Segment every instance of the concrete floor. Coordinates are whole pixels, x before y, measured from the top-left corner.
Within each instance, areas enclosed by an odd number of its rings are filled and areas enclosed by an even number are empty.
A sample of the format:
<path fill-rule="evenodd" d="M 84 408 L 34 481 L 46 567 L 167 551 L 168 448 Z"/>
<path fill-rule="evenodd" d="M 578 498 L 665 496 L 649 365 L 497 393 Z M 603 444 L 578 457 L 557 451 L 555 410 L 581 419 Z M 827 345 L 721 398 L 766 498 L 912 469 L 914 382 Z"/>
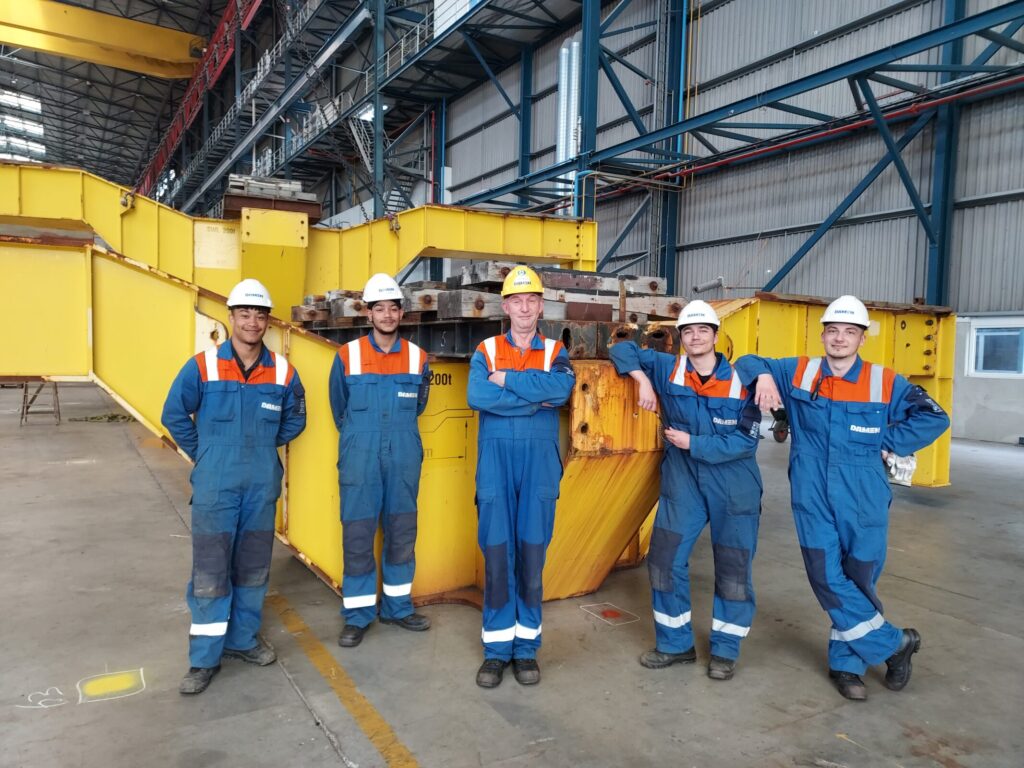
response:
<path fill-rule="evenodd" d="M 879 590 L 894 623 L 918 627 L 925 639 L 910 687 L 898 695 L 883 688 L 879 669 L 868 674 L 869 702 L 860 704 L 840 699 L 825 676 L 827 623 L 806 582 L 788 508 L 787 446 L 764 440 L 759 451 L 766 491 L 755 577 L 760 608 L 734 681 L 714 683 L 704 675 L 712 583 L 710 548 L 705 537 L 692 561 L 699 664 L 649 672 L 634 659 L 653 642 L 645 568 L 614 574 L 598 594 L 546 605 L 541 686 L 521 688 L 510 675 L 499 689 L 485 692 L 473 683 L 480 656 L 478 611 L 460 606 L 430 606 L 434 628 L 423 636 L 375 625 L 359 649 L 337 648 L 339 599 L 279 546 L 272 571 L 272 594 L 308 631 L 289 632 L 276 609 L 265 612 L 264 629 L 281 662 L 263 669 L 229 661 L 202 697 L 182 698 L 176 688 L 186 668 L 188 614 L 182 594 L 190 563 L 187 465 L 137 424 L 73 420 L 119 411 L 109 398 L 91 385 L 65 385 L 60 388 L 65 422 L 56 428 L 43 417 L 18 428 L 18 390 L 0 389 L 0 577 L 5 585 L 0 636 L 0 766 L 373 766 L 403 763 L 403 746 L 422 766 L 907 766 L 1021 766 L 1024 695 L 1024 606 L 1022 598 L 1024 449 L 980 443 L 954 442 L 952 487 L 938 490 L 897 488 L 892 516 L 889 565 Z M 80 703 L 79 682 L 98 674 L 141 669 L 146 687 L 131 696 Z M 614 627 L 580 609 L 604 601 L 641 617 Z M 365 698 L 345 694 L 347 709 L 336 692 L 352 684 Z"/>

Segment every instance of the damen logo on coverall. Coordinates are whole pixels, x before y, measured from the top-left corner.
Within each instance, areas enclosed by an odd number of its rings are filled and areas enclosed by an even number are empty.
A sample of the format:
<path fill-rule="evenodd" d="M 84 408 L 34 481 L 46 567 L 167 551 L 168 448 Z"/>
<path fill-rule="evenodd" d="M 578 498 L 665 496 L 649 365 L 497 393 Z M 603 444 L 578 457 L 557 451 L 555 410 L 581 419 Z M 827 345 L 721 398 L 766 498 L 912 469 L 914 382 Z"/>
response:
<path fill-rule="evenodd" d="M 717 417 L 713 417 L 713 423 L 726 426 L 734 426 L 739 422 L 735 419 L 724 419 Z"/>
<path fill-rule="evenodd" d="M 875 434 L 880 433 L 880 427 L 867 427 L 856 425 L 851 425 L 850 430 L 858 433 Z"/>
<path fill-rule="evenodd" d="M 397 392 L 397 396 L 401 398 L 415 398 L 418 396 L 417 393 L 407 392 L 402 392 Z"/>
<path fill-rule="evenodd" d="M 266 402 L 261 402 L 260 406 L 261 408 L 273 411 L 280 412 L 282 409 L 280 405 L 278 405 Z"/>

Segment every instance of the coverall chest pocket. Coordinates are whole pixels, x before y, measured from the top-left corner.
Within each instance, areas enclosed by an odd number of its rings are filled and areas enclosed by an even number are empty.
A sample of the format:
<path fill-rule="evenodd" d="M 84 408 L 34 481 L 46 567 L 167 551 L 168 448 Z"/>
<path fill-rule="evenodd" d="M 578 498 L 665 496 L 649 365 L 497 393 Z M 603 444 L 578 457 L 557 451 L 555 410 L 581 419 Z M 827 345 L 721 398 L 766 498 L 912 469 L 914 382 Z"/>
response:
<path fill-rule="evenodd" d="M 369 383 L 362 380 L 362 377 L 351 377 L 348 381 L 348 399 L 347 406 L 350 411 L 357 412 L 363 412 L 369 409 L 370 399 Z"/>
<path fill-rule="evenodd" d="M 719 435 L 727 435 L 732 433 L 737 427 L 742 404 L 738 402 L 734 404 L 730 401 L 726 400 L 718 403 L 709 404 L 709 411 L 715 433 Z"/>
<path fill-rule="evenodd" d="M 203 395 L 203 409 L 207 417 L 213 421 L 224 422 L 234 421 L 238 416 L 240 386 L 238 382 L 230 381 L 207 382 Z"/>
<path fill-rule="evenodd" d="M 407 374 L 395 376 L 395 394 L 397 401 L 397 407 L 403 411 L 414 411 L 417 407 L 419 387 L 421 377 L 417 375 Z"/>
<path fill-rule="evenodd" d="M 883 405 L 878 403 L 846 403 L 847 422 L 849 426 L 848 439 L 853 446 L 876 450 L 881 450 L 883 432 L 886 425 L 886 416 Z"/>
<path fill-rule="evenodd" d="M 282 386 L 271 384 L 261 384 L 256 386 L 256 399 L 257 419 L 264 431 L 276 432 L 280 424 L 284 391 Z"/>
<path fill-rule="evenodd" d="M 689 429 L 696 423 L 697 398 L 695 393 L 689 388 L 670 383 L 665 390 L 666 397 L 662 398 L 661 407 L 666 421 L 674 428 Z"/>
<path fill-rule="evenodd" d="M 793 387 L 790 392 L 793 413 L 790 414 L 790 419 L 796 422 L 799 428 L 806 432 L 818 434 L 826 434 L 828 427 L 827 398 L 821 397 L 812 399 L 811 394 L 805 390 Z"/>

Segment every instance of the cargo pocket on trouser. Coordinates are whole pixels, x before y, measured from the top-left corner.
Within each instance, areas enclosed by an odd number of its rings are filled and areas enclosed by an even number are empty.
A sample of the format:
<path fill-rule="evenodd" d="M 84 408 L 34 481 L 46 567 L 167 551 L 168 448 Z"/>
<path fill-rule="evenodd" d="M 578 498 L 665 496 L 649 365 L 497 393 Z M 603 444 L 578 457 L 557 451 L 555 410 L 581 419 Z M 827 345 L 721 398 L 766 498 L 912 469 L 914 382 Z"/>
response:
<path fill-rule="evenodd" d="M 653 590 L 669 593 L 674 593 L 673 564 L 682 538 L 681 534 L 655 526 L 652 533 L 648 556 L 648 567 L 651 586 Z"/>
<path fill-rule="evenodd" d="M 874 561 L 862 561 L 849 554 L 842 563 L 843 570 L 846 575 L 870 601 L 879 613 L 883 613 L 883 606 L 878 597 L 872 584 L 875 565 Z"/>
<path fill-rule="evenodd" d="M 743 602 L 748 600 L 748 583 L 750 579 L 751 554 L 749 550 L 717 544 L 713 544 L 713 549 L 715 576 L 715 593 L 723 600 Z"/>
<path fill-rule="evenodd" d="M 417 515 L 414 511 L 410 513 L 386 515 L 384 519 L 386 548 L 385 550 L 387 562 L 394 565 L 405 564 L 413 560 L 417 533 Z"/>
<path fill-rule="evenodd" d="M 235 586 L 242 587 L 257 587 L 265 585 L 268 581 L 272 552 L 274 532 L 270 530 L 262 531 L 249 530 L 240 532 L 237 544 L 232 581 Z"/>
<path fill-rule="evenodd" d="M 375 570 L 375 564 L 373 547 L 377 526 L 376 518 L 366 518 L 342 523 L 342 538 L 344 562 L 344 574 L 348 576 L 362 576 Z"/>
<path fill-rule="evenodd" d="M 809 583 L 822 608 L 826 611 L 842 608 L 841 599 L 832 591 L 827 579 L 826 550 L 818 548 L 810 548 L 801 546 L 801 550 Z"/>
<path fill-rule="evenodd" d="M 887 526 L 892 498 L 892 493 L 879 456 L 877 465 L 869 468 L 860 468 L 856 473 L 855 489 L 856 497 L 850 500 L 856 507 L 857 521 L 863 528 L 879 528 Z M 876 531 L 872 535 L 886 535 Z"/>
<path fill-rule="evenodd" d="M 227 596 L 230 592 L 228 573 L 232 538 L 232 534 L 224 532 L 208 534 L 192 533 L 193 553 L 192 584 L 193 594 L 196 598 L 213 598 Z"/>

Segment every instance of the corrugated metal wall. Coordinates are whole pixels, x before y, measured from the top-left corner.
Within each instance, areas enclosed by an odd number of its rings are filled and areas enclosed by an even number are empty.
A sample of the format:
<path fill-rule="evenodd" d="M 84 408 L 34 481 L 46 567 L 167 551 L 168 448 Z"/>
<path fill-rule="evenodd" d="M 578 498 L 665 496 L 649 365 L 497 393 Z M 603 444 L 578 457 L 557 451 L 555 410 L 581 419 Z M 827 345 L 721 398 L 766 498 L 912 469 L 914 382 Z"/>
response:
<path fill-rule="evenodd" d="M 734 289 L 709 291 L 702 298 L 749 295 L 781 267 L 886 150 L 878 134 L 865 133 L 758 162 L 730 167 L 693 180 L 679 196 L 679 291 L 720 276 Z M 927 31 L 941 24 L 944 0 L 730 0 L 698 15 L 692 24 L 690 115 L 698 114 Z M 949 301 L 959 312 L 1024 309 L 1024 284 L 1019 244 L 1024 241 L 1024 95 L 1016 94 L 963 107 L 957 172 Z M 894 167 L 890 167 L 849 210 L 843 224 L 829 232 L 779 286 L 780 291 L 830 296 L 851 291 L 876 300 L 909 302 L 924 294 L 927 240 Z M 507 181 L 517 176 L 518 122 L 489 82 L 451 106 L 450 149 L 456 199 Z M 537 49 L 534 61 L 533 170 L 553 164 L 558 51 L 562 38 Z M 605 77 L 600 76 L 599 147 L 633 137 L 636 133 Z M 643 197 L 634 195 L 598 204 L 599 258 L 604 255 Z M 903 153 L 923 201 L 930 202 L 935 143 L 929 127 Z M 655 70 L 658 45 L 650 27 L 605 40 L 645 71 Z M 841 117 L 857 111 L 845 82 L 789 102 Z M 614 68 L 649 127 L 656 87 L 616 64 Z M 664 5 L 657 0 L 635 0 L 614 27 L 618 28 L 651 21 Z M 652 215 L 646 214 L 620 247 L 620 255 L 650 248 Z M 501 74 L 501 81 L 515 102 L 520 94 L 517 65 Z M 990 63 L 1003 65 L 1024 61 L 1021 53 L 1003 50 Z M 996 0 L 967 0 L 967 14 L 1003 4 Z M 975 37 L 965 43 L 965 60 L 977 55 L 988 43 Z M 933 85 L 935 74 L 902 73 L 906 80 Z M 874 86 L 881 101 L 896 96 L 895 88 Z M 736 145 L 725 138 L 709 137 L 720 150 Z M 700 155 L 709 151 L 688 139 L 688 151 Z M 935 62 L 939 51 L 907 61 Z"/>

